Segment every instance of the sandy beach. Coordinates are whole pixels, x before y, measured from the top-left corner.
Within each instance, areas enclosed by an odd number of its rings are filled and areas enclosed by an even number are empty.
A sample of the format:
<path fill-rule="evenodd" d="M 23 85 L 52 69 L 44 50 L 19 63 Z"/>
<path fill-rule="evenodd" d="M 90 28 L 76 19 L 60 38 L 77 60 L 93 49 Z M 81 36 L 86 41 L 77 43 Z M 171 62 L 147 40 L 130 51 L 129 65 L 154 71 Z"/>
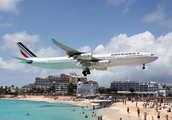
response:
<path fill-rule="evenodd" d="M 136 102 L 126 101 L 126 104 L 122 102 L 117 102 L 112 104 L 111 106 L 103 108 L 102 111 L 103 120 L 120 120 L 121 117 L 122 119 L 123 120 L 144 120 L 144 113 L 146 112 L 147 115 L 146 120 L 152 120 L 152 117 L 154 118 L 153 120 L 158 120 L 157 118 L 157 112 L 155 108 L 149 108 L 149 106 L 148 105 L 146 109 L 143 105 L 145 103 L 143 102 L 137 102 L 137 108 L 136 106 Z M 86 99 L 82 100 L 76 99 L 78 100 L 73 101 L 73 99 L 59 99 L 47 98 L 38 96 L 36 97 L 26 97 L 28 98 L 17 97 L 12 99 L 20 100 L 24 100 L 41 101 L 52 102 L 63 103 L 72 104 L 82 106 L 87 106 L 92 107 L 94 104 L 94 106 L 99 105 L 99 102 L 102 102 L 106 100 L 97 100 L 89 99 L 91 100 Z M 167 112 L 167 110 L 172 106 L 169 104 L 164 106 L 167 108 L 165 108 L 157 111 L 161 112 L 160 113 L 160 118 L 159 120 L 166 120 L 165 116 L 166 114 L 169 116 L 169 120 L 172 120 L 170 119 L 171 115 L 171 112 Z M 138 118 L 137 110 L 139 106 L 140 111 L 140 115 Z M 129 113 L 128 115 L 127 108 L 128 106 L 129 108 Z M 149 105 L 152 105 L 152 102 L 149 102 Z M 165 105 L 163 104 L 162 104 L 163 106 Z"/>

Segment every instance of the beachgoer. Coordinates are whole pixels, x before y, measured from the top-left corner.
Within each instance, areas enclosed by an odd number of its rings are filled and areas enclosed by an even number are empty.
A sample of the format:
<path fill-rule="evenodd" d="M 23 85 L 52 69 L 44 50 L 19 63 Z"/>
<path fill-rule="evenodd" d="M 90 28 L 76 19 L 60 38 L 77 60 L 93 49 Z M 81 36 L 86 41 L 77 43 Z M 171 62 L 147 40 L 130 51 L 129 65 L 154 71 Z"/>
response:
<path fill-rule="evenodd" d="M 95 106 L 93 104 L 93 109 L 95 109 Z"/>
<path fill-rule="evenodd" d="M 167 112 L 171 112 L 171 111 L 170 107 L 168 111 L 167 109 Z"/>
<path fill-rule="evenodd" d="M 153 115 L 151 120 L 154 120 Z"/>
<path fill-rule="evenodd" d="M 158 111 L 157 118 L 159 120 L 160 120 L 160 113 Z"/>
<path fill-rule="evenodd" d="M 136 108 L 137 106 L 137 100 L 136 102 Z"/>
<path fill-rule="evenodd" d="M 30 115 L 28 112 L 26 115 Z"/>
<path fill-rule="evenodd" d="M 85 114 L 85 118 L 88 118 L 87 114 L 86 116 Z"/>
<path fill-rule="evenodd" d="M 144 112 L 144 120 L 146 120 L 147 114 L 148 113 Z"/>
<path fill-rule="evenodd" d="M 127 111 L 129 115 L 129 107 L 127 107 Z"/>
<path fill-rule="evenodd" d="M 139 107 L 137 110 L 138 117 L 139 117 L 140 111 Z"/>
<path fill-rule="evenodd" d="M 169 120 L 168 117 L 167 113 L 165 116 L 166 120 Z"/>
<path fill-rule="evenodd" d="M 102 116 L 100 116 L 100 120 L 102 120 Z"/>

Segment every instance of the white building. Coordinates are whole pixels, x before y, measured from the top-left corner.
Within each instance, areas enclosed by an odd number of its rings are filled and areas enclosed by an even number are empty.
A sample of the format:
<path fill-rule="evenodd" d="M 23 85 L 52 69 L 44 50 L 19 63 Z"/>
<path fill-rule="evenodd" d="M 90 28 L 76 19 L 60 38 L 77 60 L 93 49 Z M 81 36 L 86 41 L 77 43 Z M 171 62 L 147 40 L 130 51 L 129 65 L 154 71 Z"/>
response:
<path fill-rule="evenodd" d="M 172 90 L 159 90 L 157 96 L 161 96 L 165 97 L 170 94 L 172 95 Z"/>
<path fill-rule="evenodd" d="M 97 82 L 89 81 L 87 82 L 78 82 L 77 85 L 77 97 L 81 96 L 84 97 L 94 96 L 98 95 L 98 83 Z"/>

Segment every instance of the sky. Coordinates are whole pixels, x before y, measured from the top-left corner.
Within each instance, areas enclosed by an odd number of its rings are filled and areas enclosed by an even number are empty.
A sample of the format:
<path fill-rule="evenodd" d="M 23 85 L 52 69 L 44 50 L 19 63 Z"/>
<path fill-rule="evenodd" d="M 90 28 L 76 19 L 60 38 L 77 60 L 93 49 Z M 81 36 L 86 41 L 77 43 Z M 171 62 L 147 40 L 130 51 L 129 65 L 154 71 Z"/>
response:
<path fill-rule="evenodd" d="M 88 80 L 98 81 L 99 86 L 110 87 L 110 82 L 118 80 L 123 81 L 127 80 L 145 82 L 152 81 L 160 83 L 166 83 L 171 84 L 172 82 L 172 24 L 172 1 L 170 0 L 116 0 L 50 0 L 52 1 L 44 0 L 0 0 L 0 86 L 9 86 L 13 85 L 21 87 L 30 83 L 34 83 L 35 77 L 46 77 L 50 75 L 59 75 L 63 73 L 68 74 L 73 71 L 78 74 L 82 74 L 82 70 L 73 69 L 63 70 L 57 70 L 45 69 L 19 63 L 17 60 L 12 58 L 11 56 L 15 56 L 22 57 L 17 46 L 16 42 L 22 42 L 26 44 L 39 56 L 44 57 L 55 57 L 66 56 L 65 52 L 52 43 L 52 38 L 53 38 L 67 46 L 77 50 L 91 52 L 94 54 L 123 52 L 147 52 L 154 53 L 159 59 L 151 63 L 146 64 L 146 69 L 142 71 L 142 65 L 128 66 L 121 66 L 111 67 L 106 71 L 91 71 L 91 75 L 87 76 Z"/>

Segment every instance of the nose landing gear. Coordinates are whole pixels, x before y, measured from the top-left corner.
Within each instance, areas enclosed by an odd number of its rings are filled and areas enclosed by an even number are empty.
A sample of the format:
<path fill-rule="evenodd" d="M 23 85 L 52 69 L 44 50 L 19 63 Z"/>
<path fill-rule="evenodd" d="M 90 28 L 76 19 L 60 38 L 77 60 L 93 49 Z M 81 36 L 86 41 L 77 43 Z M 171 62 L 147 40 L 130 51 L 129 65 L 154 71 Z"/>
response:
<path fill-rule="evenodd" d="M 88 76 L 86 75 L 91 73 L 89 68 L 87 68 L 81 73 L 85 76 Z"/>

